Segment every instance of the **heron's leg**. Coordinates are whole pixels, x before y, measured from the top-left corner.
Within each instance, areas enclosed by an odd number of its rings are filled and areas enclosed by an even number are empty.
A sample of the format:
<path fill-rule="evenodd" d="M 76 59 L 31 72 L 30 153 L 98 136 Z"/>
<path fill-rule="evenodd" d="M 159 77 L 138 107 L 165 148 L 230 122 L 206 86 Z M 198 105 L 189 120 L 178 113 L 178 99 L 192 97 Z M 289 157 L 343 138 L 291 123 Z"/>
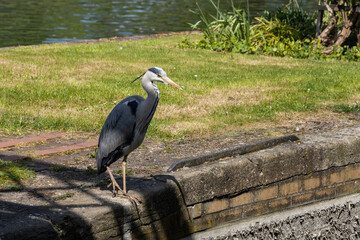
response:
<path fill-rule="evenodd" d="M 127 191 L 126 190 L 126 166 L 127 156 L 128 155 L 124 156 L 122 164 L 123 180 L 123 191 L 126 195 Z"/>
<path fill-rule="evenodd" d="M 109 167 L 107 165 L 106 167 L 108 172 L 111 180 L 113 182 L 111 183 L 113 186 L 113 196 L 115 197 L 117 192 L 119 190 L 123 193 L 124 193 L 121 189 L 120 187 L 113 176 Z M 117 190 L 116 189 L 117 187 L 119 189 Z M 109 184 L 108 188 L 110 186 Z"/>
<path fill-rule="evenodd" d="M 129 155 L 125 155 L 127 156 L 124 156 L 122 164 L 123 180 L 123 192 L 124 196 L 128 198 L 132 203 L 136 205 L 140 203 L 141 201 L 139 200 L 135 197 L 133 197 L 127 194 L 126 185 L 126 173 L 127 157 Z"/>
<path fill-rule="evenodd" d="M 108 186 L 109 188 L 112 184 L 113 186 L 113 196 L 115 197 L 117 192 L 116 188 L 122 192 L 123 196 L 129 199 L 135 205 L 140 203 L 141 201 L 136 198 L 137 197 L 132 197 L 126 193 L 126 162 L 127 156 L 125 156 L 123 162 L 123 190 L 121 190 L 121 189 L 115 180 L 115 179 L 112 174 L 110 169 L 107 165 L 106 167 L 112 181 Z"/>

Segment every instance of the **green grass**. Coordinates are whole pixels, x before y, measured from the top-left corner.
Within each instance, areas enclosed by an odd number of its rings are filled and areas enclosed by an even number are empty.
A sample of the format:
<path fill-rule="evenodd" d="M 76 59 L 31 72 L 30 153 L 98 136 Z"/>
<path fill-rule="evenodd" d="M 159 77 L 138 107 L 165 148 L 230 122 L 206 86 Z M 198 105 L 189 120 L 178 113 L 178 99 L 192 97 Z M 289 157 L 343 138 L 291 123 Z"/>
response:
<path fill-rule="evenodd" d="M 22 190 L 22 183 L 25 181 L 36 177 L 36 175 L 34 171 L 28 169 L 22 165 L 18 163 L 7 161 L 0 160 L 0 189 L 9 190 L 16 190 L 14 191 Z"/>
<path fill-rule="evenodd" d="M 360 97 L 360 63 L 350 62 L 309 60 L 219 53 L 205 50 L 182 49 L 177 46 L 183 40 L 182 35 L 164 38 L 113 43 L 66 45 L 59 44 L 0 50 L 0 130 L 5 133 L 20 134 L 37 130 L 50 130 L 100 132 L 103 122 L 115 104 L 127 96 L 137 94 L 146 96 L 139 83 L 129 84 L 132 80 L 150 67 L 159 66 L 167 72 L 169 77 L 183 87 L 183 92 L 169 86 L 160 85 L 160 102 L 156 113 L 148 131 L 148 137 L 166 140 L 175 138 L 192 137 L 213 134 L 226 134 L 237 131 L 243 127 L 254 123 L 283 120 L 285 114 L 290 121 L 292 114 L 303 113 L 313 115 L 320 111 L 328 111 L 329 107 L 340 104 L 351 105 Z M 191 35 L 190 39 L 200 39 L 201 35 Z"/>
<path fill-rule="evenodd" d="M 338 112 L 351 113 L 353 113 L 360 112 L 360 102 L 358 103 L 353 105 L 343 104 L 336 105 L 332 106 L 332 110 L 333 109 Z"/>

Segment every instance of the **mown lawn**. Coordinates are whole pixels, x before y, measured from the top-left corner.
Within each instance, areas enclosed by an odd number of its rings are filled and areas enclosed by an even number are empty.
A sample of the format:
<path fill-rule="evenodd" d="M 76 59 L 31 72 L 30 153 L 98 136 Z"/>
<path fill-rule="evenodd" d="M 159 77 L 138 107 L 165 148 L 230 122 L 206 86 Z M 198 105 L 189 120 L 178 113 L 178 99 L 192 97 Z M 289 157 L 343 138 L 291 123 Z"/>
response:
<path fill-rule="evenodd" d="M 352 106 L 360 102 L 360 63 L 333 61 L 322 61 L 220 53 L 204 50 L 182 49 L 177 46 L 184 36 L 174 36 L 164 38 L 94 44 L 64 45 L 60 44 L 0 50 L 0 130 L 7 134 L 20 134 L 33 131 L 53 130 L 99 132 L 106 117 L 117 102 L 132 94 L 146 95 L 140 85 L 140 80 L 135 84 L 129 84 L 133 79 L 149 68 L 156 66 L 163 68 L 171 79 L 183 87 L 184 91 L 160 84 L 161 99 L 156 113 L 148 131 L 148 137 L 165 140 L 169 139 L 210 135 L 224 135 L 236 132 L 250 124 L 290 120 L 299 114 L 303 116 L 335 111 L 338 106 Z M 189 38 L 200 38 L 198 34 Z"/>

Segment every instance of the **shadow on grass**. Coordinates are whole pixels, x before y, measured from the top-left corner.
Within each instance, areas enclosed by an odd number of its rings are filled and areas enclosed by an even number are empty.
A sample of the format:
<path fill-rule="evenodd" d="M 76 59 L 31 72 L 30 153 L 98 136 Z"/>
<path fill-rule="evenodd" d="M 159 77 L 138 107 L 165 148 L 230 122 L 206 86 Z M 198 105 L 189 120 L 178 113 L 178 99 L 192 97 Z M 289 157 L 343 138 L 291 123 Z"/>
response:
<path fill-rule="evenodd" d="M 24 190 L 20 192 L 0 191 L 0 239 L 108 239 L 112 238 L 121 239 L 177 239 L 190 235 L 191 229 L 188 214 L 178 185 L 175 179 L 165 175 L 165 180 L 160 181 L 153 179 L 147 179 L 128 177 L 127 181 L 130 195 L 134 194 L 142 201 L 137 204 L 124 204 L 124 200 L 111 198 L 111 191 L 104 186 L 97 186 L 92 189 L 84 190 L 80 193 L 85 197 L 78 202 L 72 200 L 70 194 L 68 201 L 58 201 L 46 195 L 44 191 L 74 190 L 80 187 L 76 182 L 80 180 L 86 175 L 88 184 L 92 185 L 91 177 L 97 178 L 96 174 L 89 177 L 85 170 L 80 173 L 78 169 L 74 174 L 53 174 L 49 171 L 41 171 L 39 175 L 51 176 L 61 183 L 59 187 L 55 186 L 49 186 L 29 187 L 18 180 L 18 184 Z M 33 159 L 28 159 L 24 162 L 26 166 L 41 166 L 41 169 L 53 169 L 56 165 Z M 70 168 L 66 171 L 75 171 Z"/>

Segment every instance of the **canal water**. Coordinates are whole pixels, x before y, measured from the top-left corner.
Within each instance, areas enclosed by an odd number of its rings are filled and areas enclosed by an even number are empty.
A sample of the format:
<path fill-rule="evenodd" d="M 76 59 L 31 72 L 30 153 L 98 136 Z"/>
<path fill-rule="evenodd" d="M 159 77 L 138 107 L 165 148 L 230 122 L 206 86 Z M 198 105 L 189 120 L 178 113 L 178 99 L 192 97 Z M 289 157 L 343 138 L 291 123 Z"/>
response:
<path fill-rule="evenodd" d="M 126 36 L 191 30 L 188 23 L 193 23 L 197 22 L 197 16 L 190 12 L 189 9 L 197 9 L 196 2 L 206 11 L 215 12 L 209 0 L 113 0 L 0 0 L 0 47 L 37 44 L 44 43 L 51 43 L 119 36 Z M 249 8 L 252 17 L 260 15 L 265 10 L 274 10 L 290 0 L 249 0 Z M 305 0 L 298 0 L 299 4 L 307 11 L 313 12 L 317 1 Z M 221 9 L 228 9 L 231 5 L 231 0 L 220 0 Z M 234 0 L 235 6 L 246 8 L 247 0 Z"/>

